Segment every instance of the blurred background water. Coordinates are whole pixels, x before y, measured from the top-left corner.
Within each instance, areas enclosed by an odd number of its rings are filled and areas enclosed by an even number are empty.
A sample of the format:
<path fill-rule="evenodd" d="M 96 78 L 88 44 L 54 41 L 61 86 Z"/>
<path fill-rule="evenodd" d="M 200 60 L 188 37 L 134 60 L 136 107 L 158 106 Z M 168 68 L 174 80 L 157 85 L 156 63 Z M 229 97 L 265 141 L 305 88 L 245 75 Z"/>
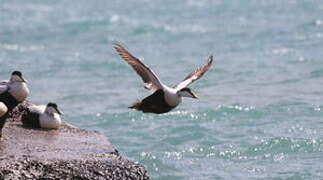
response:
<path fill-rule="evenodd" d="M 252 0 L 246 1 L 202 0 L 137 0 L 111 1 L 99 0 L 52 0 L 0 0 L 0 79 L 7 79 L 13 70 L 21 70 L 30 82 L 31 96 L 28 100 L 37 104 L 45 104 L 50 101 L 58 103 L 65 113 L 64 120 L 79 127 L 90 130 L 98 130 L 104 133 L 124 156 L 144 164 L 153 179 L 323 179 L 323 125 L 322 121 L 323 95 L 323 2 L 315 0 Z M 191 85 L 200 98 L 199 100 L 185 99 L 179 107 L 171 112 L 163 115 L 145 114 L 126 109 L 135 101 L 149 94 L 142 86 L 141 80 L 134 72 L 115 52 L 112 44 L 117 40 L 152 68 L 165 83 L 172 86 L 197 67 L 204 64 L 208 55 L 213 54 L 215 58 L 213 67 L 202 79 Z"/>

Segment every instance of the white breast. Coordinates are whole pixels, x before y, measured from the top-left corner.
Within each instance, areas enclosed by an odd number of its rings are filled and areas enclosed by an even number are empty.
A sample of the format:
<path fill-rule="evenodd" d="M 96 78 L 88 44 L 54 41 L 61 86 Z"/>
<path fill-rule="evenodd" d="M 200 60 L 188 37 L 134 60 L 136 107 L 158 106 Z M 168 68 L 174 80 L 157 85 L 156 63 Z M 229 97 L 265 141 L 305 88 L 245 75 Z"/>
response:
<path fill-rule="evenodd" d="M 23 101 L 28 97 L 29 93 L 30 93 L 26 83 L 18 82 L 14 82 L 9 84 L 8 83 L 10 90 L 9 88 L 9 93 L 13 96 L 14 96 L 17 101 L 21 102 Z"/>
<path fill-rule="evenodd" d="M 171 106 L 177 106 L 180 102 L 181 104 L 181 97 L 177 95 L 176 90 L 172 88 L 166 87 L 168 86 L 163 85 L 163 89 L 165 93 L 165 100 L 167 103 L 168 104 Z"/>
<path fill-rule="evenodd" d="M 60 127 L 61 123 L 61 119 L 59 115 L 55 113 L 54 116 L 51 116 L 45 113 L 43 114 L 41 114 L 39 118 L 40 123 L 40 127 L 42 128 L 51 129 L 58 129 Z"/>
<path fill-rule="evenodd" d="M 1 102 L 0 103 L 0 117 L 1 117 L 6 114 L 7 110 L 8 110 L 5 104 Z"/>

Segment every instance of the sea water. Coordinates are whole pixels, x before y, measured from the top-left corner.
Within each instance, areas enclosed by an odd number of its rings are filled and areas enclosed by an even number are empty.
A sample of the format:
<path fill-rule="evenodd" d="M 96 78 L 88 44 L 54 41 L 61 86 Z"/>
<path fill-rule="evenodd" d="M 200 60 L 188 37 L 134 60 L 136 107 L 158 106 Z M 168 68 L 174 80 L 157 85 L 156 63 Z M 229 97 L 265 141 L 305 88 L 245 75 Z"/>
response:
<path fill-rule="evenodd" d="M 31 95 L 28 100 L 36 104 L 45 104 L 55 101 L 65 113 L 64 120 L 81 128 L 100 131 L 108 137 L 123 156 L 143 164 L 153 179 L 323 179 L 323 173 L 323 2 L 315 0 L 253 0 L 245 1 L 223 0 L 122 0 L 91 0 L 29 0 L 0 0 L 0 79 L 8 79 L 12 70 L 21 70 L 30 83 Z M 162 81 L 169 86 L 174 86 L 198 66 L 205 65 L 208 55 L 214 55 L 214 63 L 211 69 L 199 80 L 189 86 L 200 98 L 196 100 L 187 98 L 173 111 L 162 115 L 146 114 L 127 109 L 132 103 L 148 95 L 139 76 L 119 57 L 113 48 L 113 42 L 120 42 L 131 52 L 152 68 Z"/>

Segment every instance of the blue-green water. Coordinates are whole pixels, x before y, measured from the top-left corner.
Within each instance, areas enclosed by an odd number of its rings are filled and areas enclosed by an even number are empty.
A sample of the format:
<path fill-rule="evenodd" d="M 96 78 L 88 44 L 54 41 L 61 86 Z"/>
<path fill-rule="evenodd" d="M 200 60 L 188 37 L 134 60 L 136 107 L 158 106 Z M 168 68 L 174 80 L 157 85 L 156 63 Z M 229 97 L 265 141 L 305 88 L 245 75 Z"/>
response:
<path fill-rule="evenodd" d="M 58 103 L 65 113 L 64 120 L 85 129 L 98 130 L 106 134 L 124 156 L 144 164 L 153 179 L 323 179 L 323 173 L 323 42 L 323 2 L 316 0 L 257 0 L 243 1 L 207 0 L 203 1 L 193 0 L 157 0 L 153 1 L 141 0 L 108 1 L 100 0 L 52 0 L 0 0 L 0 79 L 7 79 L 12 70 L 21 70 L 30 82 L 31 96 L 29 100 L 37 104 L 45 104 L 50 101 Z M 164 115 L 144 114 L 126 108 L 135 101 L 149 94 L 142 86 L 141 80 L 128 65 L 121 60 L 112 47 L 112 41 L 119 41 L 151 67 L 166 84 L 174 85 L 195 68 L 205 63 L 207 56 L 211 54 L 215 56 L 214 65 L 202 79 L 191 85 L 200 98 L 199 100 L 185 99 L 177 109 Z"/>

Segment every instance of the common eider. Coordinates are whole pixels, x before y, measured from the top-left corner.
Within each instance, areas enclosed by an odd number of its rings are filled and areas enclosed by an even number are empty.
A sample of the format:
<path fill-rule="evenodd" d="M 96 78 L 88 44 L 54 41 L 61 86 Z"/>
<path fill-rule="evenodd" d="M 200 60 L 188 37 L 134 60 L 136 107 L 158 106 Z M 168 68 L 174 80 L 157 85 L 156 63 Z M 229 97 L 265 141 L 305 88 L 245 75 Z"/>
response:
<path fill-rule="evenodd" d="M 136 72 L 140 76 L 144 82 L 144 87 L 152 92 L 151 95 L 136 103 L 129 107 L 145 113 L 155 113 L 159 114 L 168 112 L 173 109 L 179 104 L 180 104 L 183 97 L 198 98 L 187 86 L 202 77 L 205 72 L 209 69 L 212 64 L 213 56 L 209 56 L 207 64 L 199 68 L 192 72 L 181 82 L 172 88 L 167 86 L 163 84 L 151 69 L 147 66 L 140 60 L 127 51 L 124 47 L 117 43 L 115 43 L 115 48 L 118 53 Z"/>
<path fill-rule="evenodd" d="M 58 109 L 58 107 L 56 103 L 48 103 L 47 106 L 43 105 L 32 105 L 26 109 L 28 110 L 23 114 L 21 119 L 24 126 L 29 127 L 36 128 L 53 129 L 57 129 L 59 128 L 61 124 L 61 120 L 60 115 L 63 115 L 62 111 Z"/>
<path fill-rule="evenodd" d="M 6 118 L 10 112 L 21 102 L 25 100 L 28 96 L 29 94 L 29 90 L 27 84 L 28 81 L 25 79 L 20 71 L 13 71 L 9 80 L 6 80 L 0 81 L 0 102 L 4 103 L 7 108 L 7 112 L 4 116 L 5 118 L 1 118 L 0 121 L 0 137 L 2 134 L 2 128 L 3 128 L 6 121 Z"/>

